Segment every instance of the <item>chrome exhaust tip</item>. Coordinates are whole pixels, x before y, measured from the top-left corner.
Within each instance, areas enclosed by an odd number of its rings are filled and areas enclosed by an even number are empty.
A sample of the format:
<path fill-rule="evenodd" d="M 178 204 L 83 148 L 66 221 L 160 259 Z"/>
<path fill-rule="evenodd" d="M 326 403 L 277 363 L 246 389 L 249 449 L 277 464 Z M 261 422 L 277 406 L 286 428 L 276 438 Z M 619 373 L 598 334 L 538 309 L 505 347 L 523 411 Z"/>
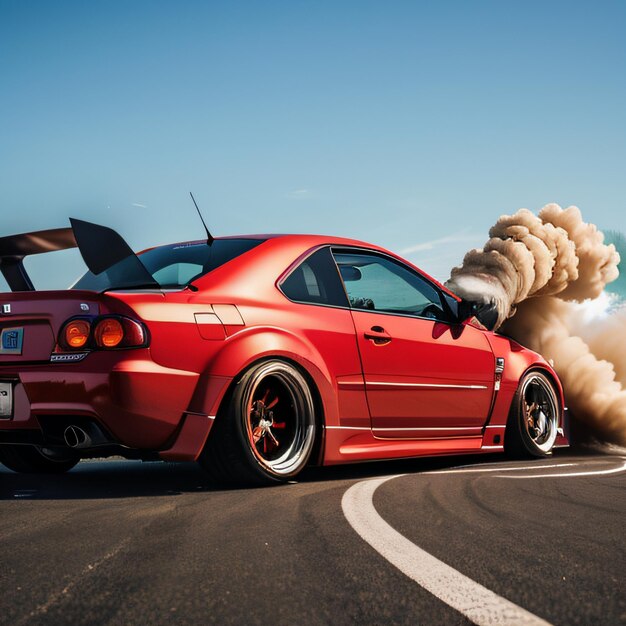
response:
<path fill-rule="evenodd" d="M 80 427 L 75 425 L 69 425 L 64 432 L 64 440 L 67 446 L 71 448 L 86 448 L 92 446 L 92 441 L 87 432 Z"/>

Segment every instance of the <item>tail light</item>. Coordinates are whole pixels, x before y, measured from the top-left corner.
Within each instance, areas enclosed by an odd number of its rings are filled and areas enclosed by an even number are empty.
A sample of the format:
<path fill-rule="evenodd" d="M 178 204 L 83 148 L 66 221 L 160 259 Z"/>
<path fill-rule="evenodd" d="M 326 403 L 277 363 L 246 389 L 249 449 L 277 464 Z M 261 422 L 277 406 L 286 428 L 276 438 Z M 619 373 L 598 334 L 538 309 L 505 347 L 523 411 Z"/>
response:
<path fill-rule="evenodd" d="M 86 346 L 89 339 L 91 325 L 89 320 L 81 319 L 75 319 L 67 323 L 64 328 L 62 335 L 65 344 L 72 349 L 80 349 Z"/>
<path fill-rule="evenodd" d="M 105 348 L 115 348 L 124 340 L 124 329 L 121 322 L 115 318 L 106 318 L 101 320 L 95 325 L 94 334 L 95 343 L 98 347 Z"/>
<path fill-rule="evenodd" d="M 137 321 L 123 316 L 112 315 L 93 318 L 72 318 L 66 322 L 59 333 L 58 350 L 106 350 L 145 347 L 148 345 L 148 335 L 144 325 Z"/>

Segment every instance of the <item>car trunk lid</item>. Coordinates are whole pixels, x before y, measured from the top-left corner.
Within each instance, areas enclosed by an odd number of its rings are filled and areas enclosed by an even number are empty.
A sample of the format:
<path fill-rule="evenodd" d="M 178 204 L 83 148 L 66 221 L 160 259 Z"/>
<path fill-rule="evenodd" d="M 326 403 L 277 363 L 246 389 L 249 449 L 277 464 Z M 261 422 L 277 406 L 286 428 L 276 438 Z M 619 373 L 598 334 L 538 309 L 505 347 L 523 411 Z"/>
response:
<path fill-rule="evenodd" d="M 83 291 L 43 291 L 37 292 L 29 292 L 0 293 L 0 365 L 15 363 L 32 363 L 49 361 L 54 350 L 59 330 L 68 319 L 74 316 L 97 316 L 100 312 L 99 296 L 95 292 Z"/>

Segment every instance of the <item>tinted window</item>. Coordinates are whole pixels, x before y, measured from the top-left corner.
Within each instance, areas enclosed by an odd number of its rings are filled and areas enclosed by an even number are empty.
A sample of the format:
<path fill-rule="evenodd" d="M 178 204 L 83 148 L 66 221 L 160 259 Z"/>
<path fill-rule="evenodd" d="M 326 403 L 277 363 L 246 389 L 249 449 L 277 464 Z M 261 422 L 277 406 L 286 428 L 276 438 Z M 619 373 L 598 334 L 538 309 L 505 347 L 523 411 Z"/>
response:
<path fill-rule="evenodd" d="M 287 297 L 293 301 L 316 304 L 322 304 L 347 307 L 348 302 L 331 253 L 328 248 L 322 248 L 314 253 L 305 260 L 282 281 L 280 288 Z"/>
<path fill-rule="evenodd" d="M 194 279 L 210 272 L 257 246 L 265 240 L 258 239 L 216 239 L 210 247 L 205 243 L 189 243 L 157 247 L 140 254 L 139 259 L 154 279 L 164 288 L 182 288 Z M 80 278 L 72 288 L 100 291 L 124 287 L 141 286 L 126 284 L 124 266 L 126 259 L 98 275 L 88 272 Z"/>
<path fill-rule="evenodd" d="M 335 256 L 352 308 L 401 314 L 443 320 L 447 319 L 443 309 L 440 293 L 434 286 L 407 267 L 386 257 L 365 253 L 336 253 Z"/>

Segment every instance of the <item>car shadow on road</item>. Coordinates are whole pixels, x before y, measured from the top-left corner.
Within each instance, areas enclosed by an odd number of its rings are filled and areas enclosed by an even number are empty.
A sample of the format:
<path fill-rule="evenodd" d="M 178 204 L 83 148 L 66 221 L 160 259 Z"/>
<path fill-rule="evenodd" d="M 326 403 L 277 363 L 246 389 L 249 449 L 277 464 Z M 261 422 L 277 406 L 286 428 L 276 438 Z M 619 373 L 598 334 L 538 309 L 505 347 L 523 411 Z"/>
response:
<path fill-rule="evenodd" d="M 221 487 L 212 484 L 206 473 L 195 463 L 144 462 L 134 460 L 104 459 L 83 461 L 67 473 L 58 475 L 44 474 L 17 474 L 0 466 L 0 500 L 32 500 L 95 499 L 170 496 L 186 493 L 217 490 Z"/>
<path fill-rule="evenodd" d="M 94 499 L 171 496 L 193 493 L 230 491 L 237 488 L 214 484 L 206 473 L 195 463 L 146 462 L 112 459 L 114 460 L 83 461 L 71 471 L 64 475 L 17 474 L 0 466 L 0 500 L 39 500 Z M 350 481 L 399 474 L 412 474 L 476 464 L 510 462 L 509 458 L 502 454 L 480 455 L 409 459 L 363 463 L 326 467 L 307 468 L 298 478 L 298 483 L 312 483 L 317 482 L 333 484 L 338 481 Z M 588 455 L 591 450 L 583 449 L 556 450 L 553 459 L 576 455 Z"/>

